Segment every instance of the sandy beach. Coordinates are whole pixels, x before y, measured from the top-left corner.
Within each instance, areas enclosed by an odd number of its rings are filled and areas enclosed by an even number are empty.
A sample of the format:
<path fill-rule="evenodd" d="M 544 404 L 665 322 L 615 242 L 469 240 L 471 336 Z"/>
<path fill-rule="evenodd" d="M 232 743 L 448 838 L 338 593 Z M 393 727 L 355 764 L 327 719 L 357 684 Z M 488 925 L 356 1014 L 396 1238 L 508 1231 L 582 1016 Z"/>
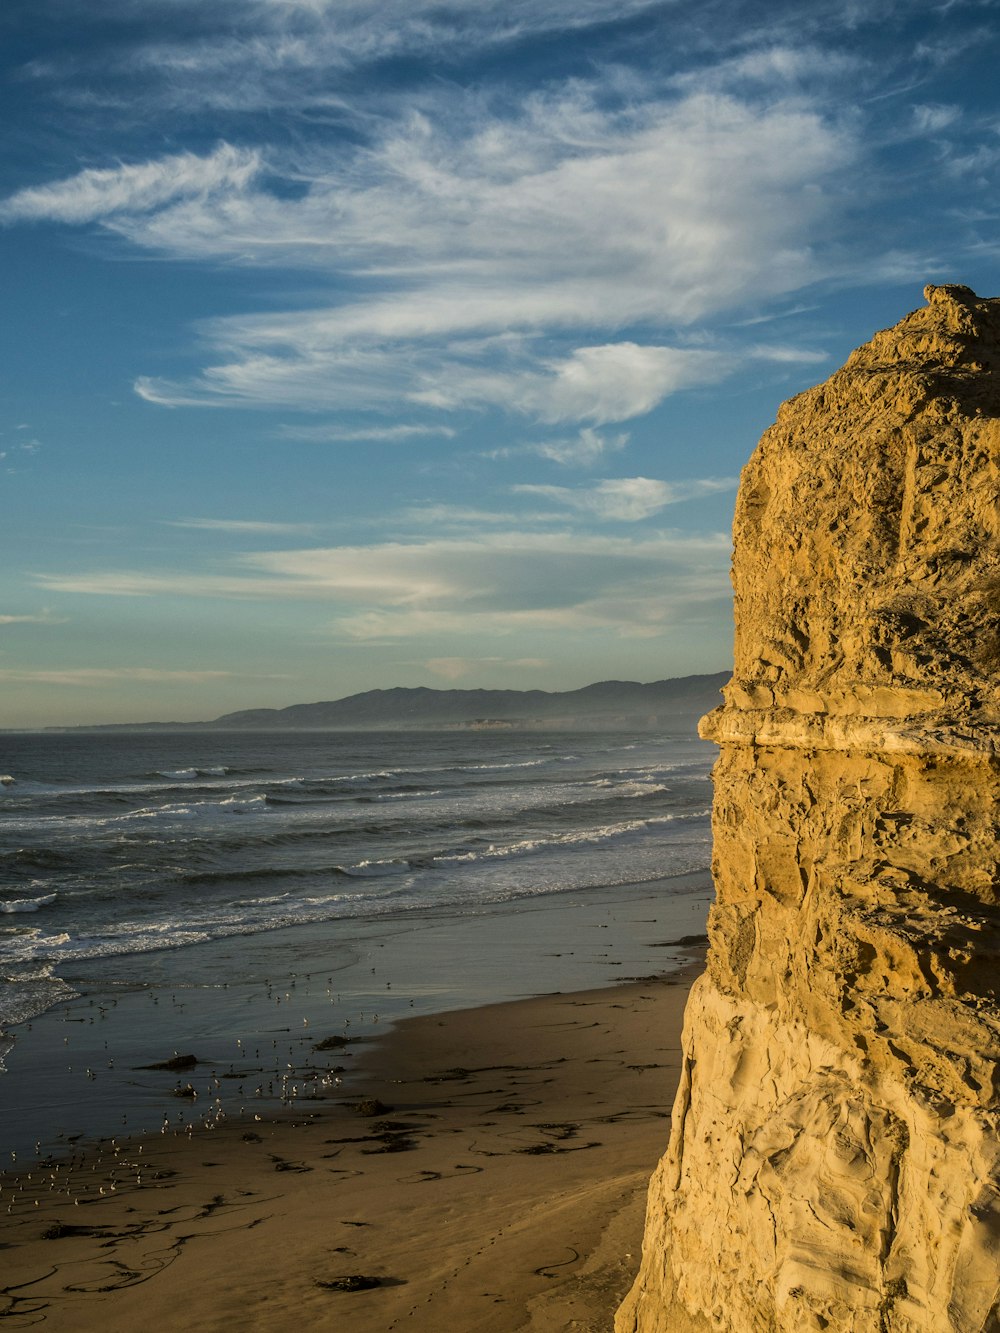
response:
<path fill-rule="evenodd" d="M 647 1180 L 668 1139 L 685 996 L 701 965 L 695 949 L 689 969 L 598 990 L 557 994 L 406 1019 L 354 1057 L 348 1087 L 336 1084 L 345 1049 L 316 1036 L 313 1058 L 324 1091 L 278 1115 L 228 1120 L 102 1143 L 0 1177 L 1 1316 L 12 1329 L 47 1325 L 64 1333 L 89 1330 L 337 1328 L 359 1333 L 461 1329 L 466 1333 L 578 1330 L 604 1333 L 638 1266 Z"/>

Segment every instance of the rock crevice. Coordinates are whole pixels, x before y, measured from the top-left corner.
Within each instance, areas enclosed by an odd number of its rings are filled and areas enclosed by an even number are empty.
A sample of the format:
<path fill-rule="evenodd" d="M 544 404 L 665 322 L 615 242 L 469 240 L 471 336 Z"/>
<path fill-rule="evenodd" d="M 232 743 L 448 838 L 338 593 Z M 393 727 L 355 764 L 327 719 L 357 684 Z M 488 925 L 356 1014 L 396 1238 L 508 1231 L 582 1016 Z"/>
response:
<path fill-rule="evenodd" d="M 827 382 L 786 403 L 743 473 L 734 524 L 735 664 L 724 705 L 702 721 L 702 734 L 716 741 L 713 872 L 716 885 L 707 971 L 692 991 L 685 1025 L 684 1066 L 668 1151 L 651 1184 L 642 1269 L 615 1325 L 619 1333 L 1000 1333 L 1000 467 L 1000 303 L 951 285 L 926 289 L 927 304 L 861 348 Z"/>

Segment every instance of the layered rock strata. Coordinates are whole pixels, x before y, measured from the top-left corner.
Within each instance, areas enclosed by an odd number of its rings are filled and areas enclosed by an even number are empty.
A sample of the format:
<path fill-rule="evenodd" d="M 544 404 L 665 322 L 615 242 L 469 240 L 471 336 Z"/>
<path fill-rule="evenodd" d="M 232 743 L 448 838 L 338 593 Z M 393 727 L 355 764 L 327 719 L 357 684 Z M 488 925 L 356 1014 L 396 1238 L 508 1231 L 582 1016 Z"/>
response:
<path fill-rule="evenodd" d="M 982 300 L 964 286 L 927 287 L 927 305 L 859 349 L 831 379 L 785 404 L 742 475 L 734 528 L 735 670 L 722 707 L 703 720 L 701 733 L 719 744 L 713 818 L 715 884 L 707 971 L 692 991 L 686 1016 L 682 1074 L 668 1150 L 651 1183 L 642 1270 L 615 1323 L 618 1333 L 994 1333 L 1000 1331 L 1000 841 L 1000 300 Z"/>

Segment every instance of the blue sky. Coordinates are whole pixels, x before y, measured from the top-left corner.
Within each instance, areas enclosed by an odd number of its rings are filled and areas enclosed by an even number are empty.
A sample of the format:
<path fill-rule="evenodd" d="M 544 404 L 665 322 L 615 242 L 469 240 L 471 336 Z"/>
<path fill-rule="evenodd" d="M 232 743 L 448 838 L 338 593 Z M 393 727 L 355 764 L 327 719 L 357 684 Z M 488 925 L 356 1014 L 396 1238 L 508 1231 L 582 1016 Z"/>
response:
<path fill-rule="evenodd" d="M 729 528 L 738 472 L 782 400 L 829 375 L 855 346 L 920 304 L 925 281 L 959 281 L 994 296 L 998 281 L 998 5 L 995 0 L 834 0 L 830 3 L 622 0 L 147 0 L 7 0 L 0 13 L 3 121 L 0 233 L 6 298 L 0 338 L 0 469 L 4 498 L 0 579 L 0 726 L 206 718 L 240 707 L 279 706 L 396 685 L 569 689 L 609 677 L 647 680 L 726 667 L 730 661 Z"/>

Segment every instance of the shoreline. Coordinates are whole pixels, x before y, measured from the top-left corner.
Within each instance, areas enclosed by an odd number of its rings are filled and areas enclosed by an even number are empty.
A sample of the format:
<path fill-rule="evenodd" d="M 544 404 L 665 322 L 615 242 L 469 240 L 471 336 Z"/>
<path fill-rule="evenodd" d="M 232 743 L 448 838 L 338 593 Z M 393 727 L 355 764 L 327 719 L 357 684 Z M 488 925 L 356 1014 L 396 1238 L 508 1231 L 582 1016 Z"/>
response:
<path fill-rule="evenodd" d="M 170 950 L 69 965 L 61 972 L 79 995 L 10 1030 L 17 1037 L 0 1080 L 0 1120 L 5 1130 L 4 1167 L 71 1151 L 75 1143 L 262 1113 L 266 1117 L 350 1081 L 368 1042 L 411 1015 L 433 1014 L 560 990 L 578 991 L 663 971 L 687 957 L 681 941 L 702 935 L 712 889 L 707 870 L 652 881 L 554 893 L 465 912 L 444 910 L 388 918 L 315 923 Z M 316 1060 L 318 1043 L 347 1038 L 336 1060 Z M 152 1069 L 178 1055 L 192 1055 L 198 1063 L 174 1072 Z"/>
<path fill-rule="evenodd" d="M 682 971 L 591 989 L 405 1017 L 357 1055 L 348 1097 L 335 1087 L 275 1115 L 100 1143 L 69 1160 L 35 1163 L 29 1173 L 0 1177 L 5 1277 L 0 1313 L 14 1329 L 48 1321 L 66 1333 L 140 1327 L 280 1330 L 347 1322 L 354 1333 L 460 1327 L 468 1333 L 552 1333 L 570 1328 L 604 1333 L 638 1268 L 647 1181 L 666 1147 L 680 1061 L 680 1031 L 687 992 L 702 963 L 692 961 Z M 360 1279 L 371 1285 L 339 1290 Z"/>

